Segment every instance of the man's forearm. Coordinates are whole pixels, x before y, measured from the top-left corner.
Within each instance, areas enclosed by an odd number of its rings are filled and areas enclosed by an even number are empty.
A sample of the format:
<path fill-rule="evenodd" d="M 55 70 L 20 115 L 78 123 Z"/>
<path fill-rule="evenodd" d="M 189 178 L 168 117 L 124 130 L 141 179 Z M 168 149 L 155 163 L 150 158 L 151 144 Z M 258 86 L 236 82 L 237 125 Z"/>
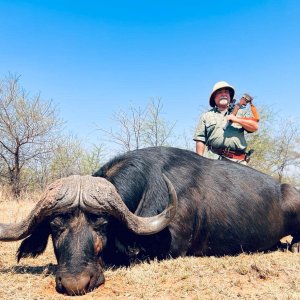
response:
<path fill-rule="evenodd" d="M 241 118 L 238 118 L 238 122 L 236 123 L 239 123 L 246 131 L 250 132 L 254 132 L 258 130 L 258 124 L 257 122 L 253 120 L 249 120 Z"/>
<path fill-rule="evenodd" d="M 227 120 L 229 120 L 235 123 L 237 123 L 241 125 L 246 131 L 250 132 L 254 132 L 258 130 L 258 123 L 257 121 L 245 118 L 240 118 L 233 115 L 229 115 L 227 118 Z"/>

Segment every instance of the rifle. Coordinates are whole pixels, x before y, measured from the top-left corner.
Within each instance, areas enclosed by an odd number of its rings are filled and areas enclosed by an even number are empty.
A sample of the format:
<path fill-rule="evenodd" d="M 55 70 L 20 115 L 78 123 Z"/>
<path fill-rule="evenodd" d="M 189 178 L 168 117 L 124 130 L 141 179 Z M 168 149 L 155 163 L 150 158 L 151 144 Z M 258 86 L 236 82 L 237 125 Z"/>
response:
<path fill-rule="evenodd" d="M 245 106 L 248 104 L 246 103 L 250 103 L 252 112 L 254 117 L 255 118 L 250 118 L 257 121 L 259 121 L 259 117 L 255 107 L 252 104 L 253 97 L 248 94 L 244 93 L 240 100 L 238 104 L 235 105 L 233 109 L 230 107 L 229 113 L 231 113 L 231 109 L 233 115 L 236 115 L 241 106 Z M 232 121 L 227 121 L 226 125 L 223 128 L 224 132 L 232 123 Z M 235 101 L 236 100 L 233 100 L 233 105 Z M 232 105 L 231 102 L 230 105 Z"/>

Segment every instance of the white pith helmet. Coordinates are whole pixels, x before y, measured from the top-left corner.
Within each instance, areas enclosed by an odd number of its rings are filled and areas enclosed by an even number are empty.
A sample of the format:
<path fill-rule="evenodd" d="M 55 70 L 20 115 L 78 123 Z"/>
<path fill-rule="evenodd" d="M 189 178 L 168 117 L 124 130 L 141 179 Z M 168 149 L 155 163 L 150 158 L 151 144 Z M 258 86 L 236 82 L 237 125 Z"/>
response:
<path fill-rule="evenodd" d="M 225 88 L 229 90 L 230 94 L 230 100 L 232 100 L 234 96 L 235 91 L 233 87 L 226 82 L 224 81 L 218 81 L 214 86 L 210 95 L 209 102 L 210 106 L 212 107 L 216 106 L 215 105 L 214 95 L 217 90 Z"/>

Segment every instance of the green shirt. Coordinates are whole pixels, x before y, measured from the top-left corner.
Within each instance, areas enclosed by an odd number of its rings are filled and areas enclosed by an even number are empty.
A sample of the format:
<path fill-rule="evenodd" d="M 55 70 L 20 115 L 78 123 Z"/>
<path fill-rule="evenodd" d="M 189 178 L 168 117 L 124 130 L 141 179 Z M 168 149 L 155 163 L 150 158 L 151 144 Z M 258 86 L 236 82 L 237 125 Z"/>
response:
<path fill-rule="evenodd" d="M 243 151 L 247 148 L 247 144 L 244 133 L 245 131 L 241 125 L 236 123 L 232 123 L 224 132 L 223 128 L 227 122 L 226 117 L 228 114 L 227 110 L 224 114 L 215 107 L 202 115 L 196 130 L 194 137 L 194 141 L 200 141 L 206 144 L 206 146 L 211 146 L 217 148 L 228 148 L 234 151 Z M 252 117 L 251 113 L 244 107 L 241 107 L 237 113 L 237 117 Z M 205 155 L 207 152 L 207 148 L 203 156 L 208 156 L 211 158 L 216 158 L 209 155 Z"/>

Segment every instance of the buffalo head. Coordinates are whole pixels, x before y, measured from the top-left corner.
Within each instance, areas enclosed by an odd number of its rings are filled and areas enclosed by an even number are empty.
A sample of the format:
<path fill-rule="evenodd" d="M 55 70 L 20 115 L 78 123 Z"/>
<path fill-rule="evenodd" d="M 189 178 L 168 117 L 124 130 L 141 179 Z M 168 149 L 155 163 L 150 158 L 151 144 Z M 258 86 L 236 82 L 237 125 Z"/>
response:
<path fill-rule="evenodd" d="M 140 217 L 131 212 L 124 203 L 116 189 L 110 182 L 103 178 L 88 176 L 72 176 L 58 180 L 47 188 L 42 198 L 36 205 L 27 218 L 16 224 L 0 224 L 0 241 L 15 241 L 23 239 L 17 254 L 19 260 L 24 257 L 36 257 L 45 250 L 49 235 L 51 235 L 58 266 L 56 274 L 56 287 L 59 292 L 71 295 L 78 295 L 86 293 L 96 288 L 104 282 L 102 254 L 107 242 L 107 225 L 111 218 L 117 219 L 122 223 L 132 232 L 139 235 L 150 235 L 159 232 L 169 225 L 175 215 L 177 206 L 177 198 L 174 188 L 169 180 L 163 174 L 169 193 L 169 206 L 161 213 L 152 217 Z"/>

